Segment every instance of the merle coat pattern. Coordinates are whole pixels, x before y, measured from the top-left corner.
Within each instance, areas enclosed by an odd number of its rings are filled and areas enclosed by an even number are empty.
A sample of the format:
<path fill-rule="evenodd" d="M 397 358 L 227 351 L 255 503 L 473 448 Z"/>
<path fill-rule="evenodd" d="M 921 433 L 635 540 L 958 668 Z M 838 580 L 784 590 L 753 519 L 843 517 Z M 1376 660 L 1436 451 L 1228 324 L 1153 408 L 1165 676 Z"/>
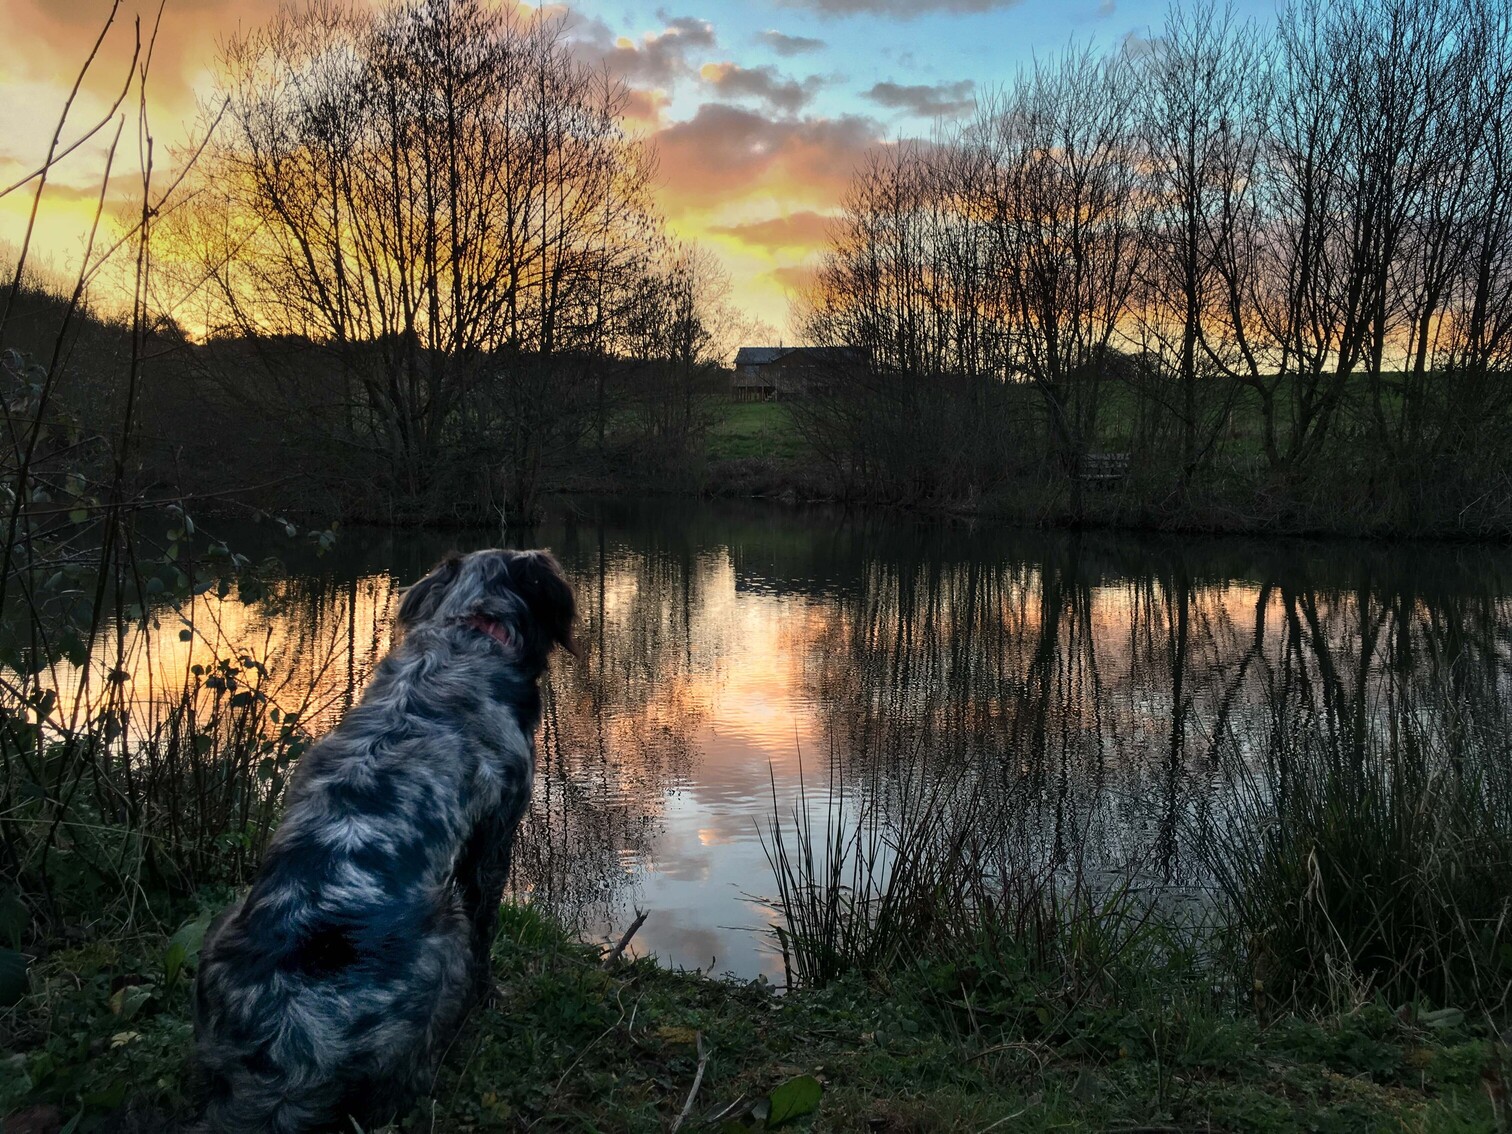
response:
<path fill-rule="evenodd" d="M 573 595 L 549 553 L 488 550 L 451 558 L 407 591 L 398 610 L 398 643 L 381 663 L 358 705 L 302 758 L 288 789 L 285 812 L 253 887 L 211 926 L 202 949 L 196 991 L 196 1061 L 206 1084 L 208 1125 L 225 1134 L 322 1130 L 355 1118 L 368 1128 L 402 1111 L 427 1087 L 443 1046 L 490 983 L 488 960 L 516 824 L 529 803 L 540 702 L 537 681 L 554 644 L 572 650 Z"/>

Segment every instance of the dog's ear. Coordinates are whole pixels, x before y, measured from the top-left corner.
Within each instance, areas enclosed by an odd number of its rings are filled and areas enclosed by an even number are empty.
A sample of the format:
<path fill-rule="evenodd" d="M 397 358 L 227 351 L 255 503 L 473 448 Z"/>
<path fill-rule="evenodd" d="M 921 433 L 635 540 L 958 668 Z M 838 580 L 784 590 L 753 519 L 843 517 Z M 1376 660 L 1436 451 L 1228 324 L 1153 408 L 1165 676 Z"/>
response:
<path fill-rule="evenodd" d="M 435 613 L 450 586 L 457 580 L 461 565 L 461 556 L 451 555 L 423 578 L 405 590 L 397 615 L 397 621 L 402 628 L 409 628 Z"/>
<path fill-rule="evenodd" d="M 581 655 L 573 636 L 576 613 L 575 598 L 572 589 L 563 576 L 559 564 L 548 551 L 540 550 L 517 553 L 509 560 L 508 570 L 511 588 L 524 600 L 536 625 L 547 640 L 543 654 L 548 653 L 552 645 L 558 645 L 579 660 Z"/>

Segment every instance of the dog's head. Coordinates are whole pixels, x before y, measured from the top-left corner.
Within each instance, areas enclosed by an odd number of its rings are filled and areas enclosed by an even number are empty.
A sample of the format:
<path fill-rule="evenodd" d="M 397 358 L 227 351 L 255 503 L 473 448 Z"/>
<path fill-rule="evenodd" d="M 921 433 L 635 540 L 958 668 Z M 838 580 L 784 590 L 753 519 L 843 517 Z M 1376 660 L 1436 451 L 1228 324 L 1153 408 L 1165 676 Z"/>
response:
<path fill-rule="evenodd" d="M 489 549 L 449 557 L 404 593 L 397 616 L 400 629 L 405 632 L 427 623 L 441 625 L 470 625 L 502 641 L 516 642 L 524 655 L 543 665 L 553 647 L 560 646 L 576 657 L 580 654 L 572 636 L 576 613 L 574 595 L 553 555 L 543 550 L 520 551 Z"/>

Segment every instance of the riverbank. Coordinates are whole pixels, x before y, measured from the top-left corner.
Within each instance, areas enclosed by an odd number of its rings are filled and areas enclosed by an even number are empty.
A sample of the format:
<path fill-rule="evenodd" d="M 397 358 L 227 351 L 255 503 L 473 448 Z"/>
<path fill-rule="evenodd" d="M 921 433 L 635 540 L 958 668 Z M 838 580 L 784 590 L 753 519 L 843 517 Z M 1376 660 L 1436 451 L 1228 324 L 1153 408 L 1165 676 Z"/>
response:
<path fill-rule="evenodd" d="M 767 500 L 788 504 L 822 503 L 920 516 L 1044 529 L 1097 529 L 1143 533 L 1504 543 L 1512 540 L 1512 465 L 1501 459 L 1476 473 L 1453 462 L 1389 462 L 1361 451 L 1366 443 L 1318 457 L 1305 471 L 1272 469 L 1261 454 L 1254 421 L 1239 416 L 1235 436 L 1183 484 L 1174 453 L 1113 435 L 1096 444 L 1113 456 L 1115 474 L 1073 479 L 1039 434 L 993 443 L 998 457 L 964 456 L 923 437 L 910 438 L 908 476 L 849 460 L 830 460 L 803 433 L 791 402 L 735 403 L 724 393 L 707 392 L 698 428 L 672 446 L 612 435 L 603 450 L 585 442 L 562 449 L 539 475 L 531 506 L 536 519 L 551 496 L 653 496 Z M 434 485 L 416 498 L 396 497 L 375 472 L 334 474 L 308 452 L 292 464 L 271 445 L 246 459 L 163 459 L 155 498 L 179 501 L 198 517 L 266 513 L 321 527 L 337 522 L 401 529 L 487 527 L 520 520 L 493 488 L 478 495 L 458 484 L 445 491 Z M 500 466 L 484 464 L 489 476 L 503 476 Z"/>
<path fill-rule="evenodd" d="M 1512 539 L 1512 510 L 1486 503 L 1509 486 L 1485 482 L 1475 494 L 1452 492 L 1426 500 L 1405 491 L 1403 485 L 1364 468 L 1352 455 L 1305 478 L 1268 473 L 1259 448 L 1259 424 L 1241 417 L 1229 449 L 1180 491 L 1169 453 L 1129 452 L 1127 475 L 1075 484 L 1061 471 L 1033 461 L 960 491 L 888 488 L 877 484 L 849 483 L 805 441 L 786 403 L 733 403 L 720 400 L 713 409 L 701 471 L 672 484 L 664 480 L 643 484 L 593 483 L 595 492 L 691 490 L 712 498 L 760 498 L 792 503 L 851 503 L 866 506 L 885 505 L 925 515 L 1043 528 L 1090 528 L 1178 534 L 1242 535 L 1504 542 Z M 1129 442 L 1112 440 L 1107 447 L 1127 450 Z"/>
<path fill-rule="evenodd" d="M 1155 972 L 1118 999 L 1076 998 L 1068 988 L 1026 988 L 1014 1005 L 973 994 L 962 974 L 924 968 L 872 983 L 850 978 L 781 996 L 765 983 L 740 983 L 663 969 L 647 958 L 612 966 L 529 907 L 506 907 L 495 957 L 502 1000 L 478 1012 L 453 1046 L 416 1128 L 443 1131 L 572 1130 L 667 1131 L 686 1110 L 681 1129 L 735 1132 L 774 1128 L 783 1109 L 795 1112 L 783 1128 L 820 1131 L 921 1132 L 988 1129 L 1330 1131 L 1457 1131 L 1505 1129 L 1511 1051 L 1486 1025 L 1457 1010 L 1422 1013 L 1372 1002 L 1330 1017 L 1260 1016 L 1222 1008 L 1211 990 Z M 173 939 L 161 931 L 119 936 L 81 925 L 33 968 L 31 993 L 4 1017 L 0 1107 L 8 1132 L 121 1129 L 167 1129 L 187 1112 L 188 997 L 197 923 Z"/>
<path fill-rule="evenodd" d="M 849 497 L 829 471 L 805 461 L 746 458 L 714 461 L 706 467 L 697 493 L 711 499 L 754 499 L 786 504 L 839 504 L 892 509 L 929 519 L 975 521 L 1041 529 L 1122 531 L 1137 534 L 1387 540 L 1399 542 L 1502 543 L 1512 542 L 1512 525 L 1463 524 L 1451 515 L 1407 523 L 1382 518 L 1363 507 L 1340 508 L 1281 499 L 1269 493 L 1168 495 L 1160 499 L 1140 496 L 1136 489 L 1101 488 L 1086 492 L 1077 503 L 1065 483 L 1029 479 L 984 493 L 968 493 L 958 497 L 893 500 L 882 497 Z M 595 482 L 595 493 L 654 492 L 666 486 L 646 485 L 627 487 Z"/>

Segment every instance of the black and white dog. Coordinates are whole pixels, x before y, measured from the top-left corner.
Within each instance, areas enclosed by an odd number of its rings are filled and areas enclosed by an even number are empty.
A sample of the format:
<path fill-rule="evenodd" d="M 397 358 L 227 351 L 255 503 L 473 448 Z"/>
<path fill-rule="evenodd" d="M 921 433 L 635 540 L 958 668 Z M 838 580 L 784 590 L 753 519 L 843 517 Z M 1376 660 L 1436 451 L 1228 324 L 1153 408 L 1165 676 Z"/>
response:
<path fill-rule="evenodd" d="M 405 592 L 398 613 L 398 642 L 379 665 L 359 704 L 302 758 L 288 789 L 284 816 L 253 887 L 211 926 L 201 950 L 196 991 L 196 1059 L 207 1089 L 206 1121 L 214 1132 L 279 1134 L 380 1124 L 406 1109 L 428 1085 L 440 1054 L 472 1005 L 491 987 L 489 956 L 516 826 L 529 801 L 534 764 L 534 737 L 541 711 L 537 682 L 554 645 L 573 651 L 574 597 L 552 556 L 540 551 L 485 550 L 449 559 Z"/>

